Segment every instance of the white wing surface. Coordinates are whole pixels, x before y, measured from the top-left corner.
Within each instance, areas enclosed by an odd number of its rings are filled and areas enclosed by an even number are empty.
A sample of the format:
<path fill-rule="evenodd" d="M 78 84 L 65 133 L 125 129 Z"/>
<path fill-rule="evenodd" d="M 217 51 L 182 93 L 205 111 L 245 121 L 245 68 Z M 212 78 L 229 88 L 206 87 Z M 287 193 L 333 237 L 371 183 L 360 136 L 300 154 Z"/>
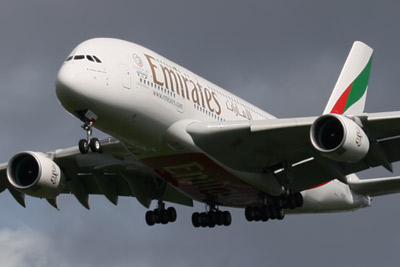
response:
<path fill-rule="evenodd" d="M 268 172 L 276 172 L 285 165 L 291 167 L 292 185 L 293 190 L 305 190 L 336 178 L 347 183 L 346 175 L 373 167 L 381 165 L 391 170 L 391 162 L 400 160 L 400 112 L 388 112 L 382 113 L 362 114 L 346 118 L 358 123 L 367 134 L 370 144 L 369 153 L 361 160 L 353 162 L 342 162 L 333 160 L 323 156 L 314 147 L 310 140 L 310 129 L 316 118 L 314 117 L 291 119 L 282 119 L 255 121 L 209 122 L 196 122 L 189 125 L 186 129 L 193 139 L 196 145 L 209 155 L 224 164 L 236 170 L 255 173 Z"/>

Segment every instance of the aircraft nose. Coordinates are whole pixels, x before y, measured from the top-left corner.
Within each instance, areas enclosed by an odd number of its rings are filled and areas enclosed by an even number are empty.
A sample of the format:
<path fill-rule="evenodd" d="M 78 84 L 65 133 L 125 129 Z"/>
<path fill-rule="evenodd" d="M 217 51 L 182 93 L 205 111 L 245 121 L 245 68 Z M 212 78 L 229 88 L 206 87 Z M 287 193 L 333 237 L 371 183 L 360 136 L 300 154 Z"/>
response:
<path fill-rule="evenodd" d="M 85 109 L 87 105 L 84 95 L 85 83 L 86 80 L 81 73 L 85 73 L 76 68 L 76 66 L 67 63 L 62 66 L 59 71 L 57 76 L 56 89 L 56 93 L 59 100 L 65 108 L 70 111 L 81 110 Z"/>

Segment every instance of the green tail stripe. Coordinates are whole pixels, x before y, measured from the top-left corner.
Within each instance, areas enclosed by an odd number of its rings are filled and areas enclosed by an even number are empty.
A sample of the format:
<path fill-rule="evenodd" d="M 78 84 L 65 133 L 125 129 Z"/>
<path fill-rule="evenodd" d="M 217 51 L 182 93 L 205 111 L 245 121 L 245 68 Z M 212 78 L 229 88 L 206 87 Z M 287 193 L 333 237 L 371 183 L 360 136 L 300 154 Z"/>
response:
<path fill-rule="evenodd" d="M 346 110 L 355 103 L 362 98 L 367 88 L 370 72 L 372 61 L 372 55 L 368 63 L 364 69 L 356 79 L 354 80 L 353 85 L 351 90 L 346 104 L 345 109 Z"/>

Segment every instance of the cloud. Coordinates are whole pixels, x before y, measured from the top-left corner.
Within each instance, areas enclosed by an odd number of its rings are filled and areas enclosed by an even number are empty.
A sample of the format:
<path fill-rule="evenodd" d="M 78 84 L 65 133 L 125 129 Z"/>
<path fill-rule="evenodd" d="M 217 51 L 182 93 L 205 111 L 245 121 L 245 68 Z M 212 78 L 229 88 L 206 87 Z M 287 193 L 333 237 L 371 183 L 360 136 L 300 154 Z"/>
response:
<path fill-rule="evenodd" d="M 30 228 L 19 228 L 15 229 L 7 228 L 0 229 L 0 258 L 1 266 L 8 267 L 19 267 L 23 266 L 30 267 L 53 267 L 60 266 L 57 261 L 56 248 L 50 239 L 45 235 Z"/>

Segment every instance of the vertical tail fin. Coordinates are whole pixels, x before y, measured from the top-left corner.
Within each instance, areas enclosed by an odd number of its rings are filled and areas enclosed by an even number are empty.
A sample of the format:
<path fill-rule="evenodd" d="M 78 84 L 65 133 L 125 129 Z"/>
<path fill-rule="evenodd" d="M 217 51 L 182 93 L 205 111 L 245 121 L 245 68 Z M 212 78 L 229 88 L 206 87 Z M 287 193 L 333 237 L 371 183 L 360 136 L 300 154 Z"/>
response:
<path fill-rule="evenodd" d="M 323 114 L 331 113 L 344 114 L 358 114 L 363 112 L 366 100 L 368 84 L 373 53 L 373 49 L 361 42 L 355 41 L 348 56 L 337 81 Z"/>

